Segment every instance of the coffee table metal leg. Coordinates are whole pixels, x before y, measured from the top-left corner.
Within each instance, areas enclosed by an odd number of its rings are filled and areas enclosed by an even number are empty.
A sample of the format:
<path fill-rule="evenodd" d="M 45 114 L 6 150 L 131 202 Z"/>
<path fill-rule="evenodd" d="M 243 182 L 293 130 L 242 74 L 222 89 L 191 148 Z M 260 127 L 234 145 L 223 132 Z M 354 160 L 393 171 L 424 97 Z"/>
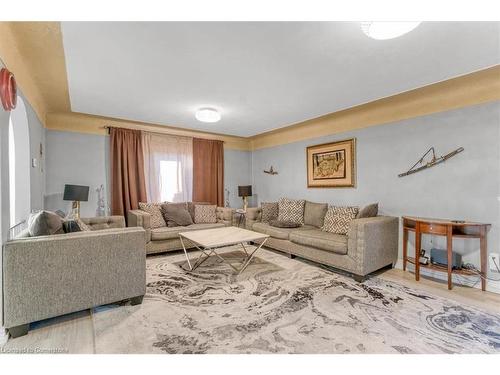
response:
<path fill-rule="evenodd" d="M 190 260 L 188 256 L 182 236 L 179 236 L 183 250 L 185 254 L 186 259 L 189 266 L 190 271 L 194 270 L 193 269 L 192 264 L 191 266 Z"/>
<path fill-rule="evenodd" d="M 241 243 L 240 243 L 247 257 L 249 256 L 249 255 L 245 246 L 243 242 Z"/>
<path fill-rule="evenodd" d="M 251 261 L 256 252 L 262 247 L 267 240 L 267 238 L 265 238 L 261 244 L 251 253 L 242 267 L 238 272 L 238 274 L 241 274 L 247 267 Z"/>

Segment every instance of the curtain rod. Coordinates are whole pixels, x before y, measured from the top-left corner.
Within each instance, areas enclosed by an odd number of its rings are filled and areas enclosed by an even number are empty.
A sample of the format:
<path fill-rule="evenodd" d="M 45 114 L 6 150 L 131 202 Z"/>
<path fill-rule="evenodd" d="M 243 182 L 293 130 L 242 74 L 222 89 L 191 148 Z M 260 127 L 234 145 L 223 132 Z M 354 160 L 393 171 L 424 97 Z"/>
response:
<path fill-rule="evenodd" d="M 168 135 L 177 136 L 191 138 L 198 138 L 212 140 L 217 140 L 222 142 L 225 143 L 226 141 L 215 139 L 210 139 L 202 137 L 197 137 L 187 136 L 177 135 L 169 133 L 163 132 L 159 132 L 147 130 L 142 130 L 130 128 L 123 128 L 123 127 L 104 125 L 106 126 L 101 127 L 102 129 L 106 129 L 108 134 L 110 133 L 110 129 L 112 128 L 119 129 L 134 130 L 138 130 L 142 132 L 153 133 L 151 134 Z"/>

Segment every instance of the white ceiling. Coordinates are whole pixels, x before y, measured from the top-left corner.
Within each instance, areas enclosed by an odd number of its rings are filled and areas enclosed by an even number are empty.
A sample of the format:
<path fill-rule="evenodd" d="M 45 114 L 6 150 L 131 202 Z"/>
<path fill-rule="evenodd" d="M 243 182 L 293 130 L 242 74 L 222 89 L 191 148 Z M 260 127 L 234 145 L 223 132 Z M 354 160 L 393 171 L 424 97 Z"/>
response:
<path fill-rule="evenodd" d="M 393 40 L 373 40 L 363 34 L 357 22 L 252 22 L 210 22 L 206 23 L 170 22 L 125 23 L 111 22 L 62 22 L 62 29 L 72 111 L 242 136 L 250 136 L 415 88 L 495 65 L 500 63 L 500 23 L 482 23 L 468 22 L 438 23 L 425 22 L 412 32 Z M 193 114 L 198 107 L 214 107 L 220 110 L 223 120 L 214 124 L 200 123 Z"/>

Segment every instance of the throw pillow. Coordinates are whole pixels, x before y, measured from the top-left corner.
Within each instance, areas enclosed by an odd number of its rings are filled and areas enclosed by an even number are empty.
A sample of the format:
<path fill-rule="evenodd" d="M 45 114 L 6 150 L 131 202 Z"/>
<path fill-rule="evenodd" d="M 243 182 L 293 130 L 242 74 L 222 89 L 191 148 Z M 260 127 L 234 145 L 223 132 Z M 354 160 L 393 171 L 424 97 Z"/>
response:
<path fill-rule="evenodd" d="M 356 218 L 363 218 L 376 217 L 378 214 L 378 203 L 372 203 L 374 204 L 370 204 L 362 208 L 359 212 Z"/>
<path fill-rule="evenodd" d="M 64 233 L 63 224 L 63 220 L 60 216 L 53 212 L 49 211 L 42 210 L 37 212 L 30 215 L 28 221 L 28 227 L 29 233 L 31 237 Z"/>
<path fill-rule="evenodd" d="M 187 203 L 188 207 L 188 210 L 192 218 L 193 222 L 195 222 L 195 205 L 209 205 L 212 203 L 206 202 L 189 202 Z"/>
<path fill-rule="evenodd" d="M 161 210 L 161 203 L 144 203 L 140 202 L 139 204 L 139 208 L 144 211 L 150 214 L 151 216 L 150 223 L 151 221 L 151 229 L 153 229 L 161 227 L 166 227 L 166 223 L 163 217 Z"/>
<path fill-rule="evenodd" d="M 328 204 L 324 203 L 317 203 L 306 201 L 304 209 L 304 224 L 308 225 L 312 225 L 319 228 L 323 226 L 325 216 L 328 208 Z"/>
<path fill-rule="evenodd" d="M 304 212 L 305 200 L 297 200 L 285 198 L 280 198 L 278 204 L 278 220 L 283 221 L 296 222 L 294 223 L 304 224 Z"/>
<path fill-rule="evenodd" d="M 76 220 L 71 219 L 69 220 L 65 220 L 63 223 L 63 228 L 65 233 L 67 233 L 80 232 L 81 230 Z"/>
<path fill-rule="evenodd" d="M 168 227 L 187 226 L 193 224 L 193 221 L 189 212 L 188 213 L 187 205 L 184 201 L 184 203 L 169 203 L 162 205 L 162 213 Z"/>
<path fill-rule="evenodd" d="M 269 221 L 269 225 L 274 227 L 283 228 L 296 228 L 301 226 L 301 224 L 293 222 L 287 221 L 282 221 L 274 219 Z"/>
<path fill-rule="evenodd" d="M 276 202 L 262 202 L 261 205 L 261 221 L 265 223 L 278 218 L 278 203 Z"/>
<path fill-rule="evenodd" d="M 195 220 L 193 221 L 197 224 L 208 223 L 215 223 L 217 222 L 216 211 L 216 205 L 202 205 L 196 204 L 194 207 L 195 216 Z"/>
<path fill-rule="evenodd" d="M 339 234 L 347 234 L 349 227 L 350 223 L 355 219 L 358 212 L 358 207 L 344 207 L 330 206 L 327 211 L 322 229 L 324 231 Z"/>

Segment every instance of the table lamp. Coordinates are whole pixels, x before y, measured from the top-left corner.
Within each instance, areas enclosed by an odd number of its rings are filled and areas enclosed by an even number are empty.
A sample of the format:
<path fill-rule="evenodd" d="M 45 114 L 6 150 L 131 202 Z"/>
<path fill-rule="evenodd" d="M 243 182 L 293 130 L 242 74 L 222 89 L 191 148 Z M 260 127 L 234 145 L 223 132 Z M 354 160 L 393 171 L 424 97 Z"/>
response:
<path fill-rule="evenodd" d="M 244 186 L 238 186 L 238 195 L 243 198 L 243 208 L 245 212 L 246 212 L 248 204 L 247 199 L 248 196 L 252 196 L 252 186 L 250 185 L 246 185 Z"/>
<path fill-rule="evenodd" d="M 64 189 L 64 193 L 63 200 L 68 201 L 73 201 L 72 208 L 74 214 L 78 219 L 80 216 L 80 201 L 88 201 L 89 190 L 89 186 L 72 185 L 66 184 Z"/>

